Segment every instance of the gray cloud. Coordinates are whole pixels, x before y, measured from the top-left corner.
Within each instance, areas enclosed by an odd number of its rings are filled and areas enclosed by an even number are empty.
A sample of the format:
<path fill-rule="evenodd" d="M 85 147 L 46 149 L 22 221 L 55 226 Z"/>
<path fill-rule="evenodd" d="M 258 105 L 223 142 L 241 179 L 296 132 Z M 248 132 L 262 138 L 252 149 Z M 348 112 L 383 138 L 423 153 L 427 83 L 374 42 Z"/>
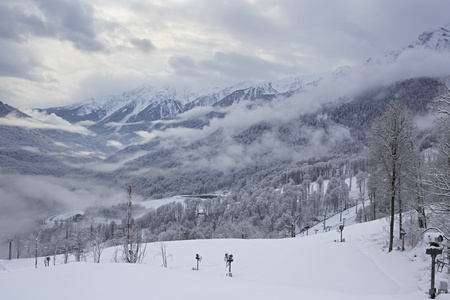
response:
<path fill-rule="evenodd" d="M 429 28 L 436 28 L 447 22 L 448 16 L 442 10 L 442 4 L 450 8 L 450 4 L 439 1 L 425 3 L 418 1 L 404 2 L 380 1 L 373 3 L 363 3 L 356 1 L 344 1 L 268 1 L 262 2 L 239 1 L 214 2 L 210 1 L 198 1 L 183 5 L 139 6 L 139 10 L 153 10 L 156 21 L 161 28 L 169 28 L 176 17 L 184 12 L 183 19 L 177 23 L 188 28 L 197 28 L 198 21 L 208 25 L 201 29 L 207 37 L 210 33 L 210 52 L 205 56 L 201 57 L 187 53 L 171 56 L 169 63 L 178 76 L 185 80 L 189 77 L 201 77 L 208 82 L 213 81 L 230 83 L 232 78 L 236 81 L 251 79 L 258 81 L 277 79 L 293 75 L 330 71 L 341 65 L 354 65 L 362 62 L 371 56 L 402 47 L 410 43 L 423 31 Z M 199 49 L 190 36 L 177 36 L 177 45 L 182 49 L 189 45 Z M 195 40 L 201 47 L 204 40 Z"/>
<path fill-rule="evenodd" d="M 23 0 L 0 3 L 0 30 L 2 66 L 0 94 L 13 95 L 9 104 L 17 102 L 39 103 L 40 99 L 28 92 L 25 99 L 18 99 L 23 93 L 18 88 L 36 91 L 46 90 L 45 102 L 57 101 L 74 102 L 87 98 L 114 93 L 133 88 L 143 83 L 195 87 L 227 86 L 243 80 L 265 81 L 303 74 L 319 73 L 332 70 L 341 65 L 356 65 L 371 57 L 409 45 L 425 30 L 437 28 L 449 21 L 450 2 L 439 0 L 422 1 L 418 0 L 400 1 L 379 0 L 367 3 L 356 0 L 310 1 L 305 0 L 231 1 L 211 1 L 207 0 L 185 1 L 168 0 L 163 2 L 145 1 L 112 2 L 104 0 Z M 52 89 L 46 87 L 47 79 L 52 77 Z M 22 78 L 32 82 L 15 81 L 10 78 Z M 20 51 L 15 52 L 14 44 L 20 44 Z"/>
<path fill-rule="evenodd" d="M 73 43 L 76 48 L 86 51 L 104 51 L 105 49 L 104 45 L 97 39 L 97 34 L 95 28 L 95 23 L 96 21 L 94 15 L 95 10 L 94 7 L 81 0 L 77 1 L 55 0 L 35 0 L 44 16 L 45 17 L 46 29 L 45 35 L 51 36 L 53 35 L 59 38 L 70 41 Z"/>
<path fill-rule="evenodd" d="M 190 82 L 195 86 L 199 85 L 199 81 L 203 84 L 206 82 L 212 85 L 221 83 L 234 84 L 240 81 L 251 80 L 257 82 L 270 78 L 283 78 L 295 73 L 297 69 L 294 65 L 283 62 L 276 63 L 260 57 L 231 52 L 216 51 L 209 57 L 200 60 L 196 60 L 192 57 L 187 55 L 174 55 L 169 58 L 168 63 L 175 73 L 174 75 L 179 77 L 185 82 Z"/>
<path fill-rule="evenodd" d="M 168 61 L 169 65 L 173 68 L 176 73 L 182 76 L 198 76 L 200 75 L 200 71 L 197 64 L 192 57 L 185 55 L 176 55 L 171 57 L 170 57 Z"/>
<path fill-rule="evenodd" d="M 210 72 L 216 71 L 226 75 L 227 77 L 242 80 L 248 79 L 251 80 L 263 80 L 264 75 L 267 78 L 287 77 L 291 74 L 295 74 L 297 68 L 291 64 L 286 63 L 282 61 L 276 62 L 270 61 L 261 57 L 241 54 L 234 52 L 226 52 L 218 51 L 214 53 L 214 58 L 209 60 L 203 60 L 200 65 Z"/>
<path fill-rule="evenodd" d="M 64 0 L 60 1 L 50 0 L 35 0 L 34 3 L 29 1 L 28 5 L 35 6 L 36 10 L 31 13 L 24 12 L 22 7 L 13 3 L 0 6 L 0 37 L 17 42 L 24 42 L 30 39 L 33 35 L 42 37 L 55 38 L 72 42 L 74 46 L 81 50 L 88 51 L 102 51 L 106 49 L 99 40 L 96 31 L 96 22 L 94 14 L 95 10 L 94 7 L 82 1 L 68 1 Z"/>
<path fill-rule="evenodd" d="M 37 56 L 25 49 L 19 45 L 13 44 L 4 44 L 0 44 L 0 77 L 12 77 L 23 78 L 28 80 L 37 81 L 41 81 L 43 80 L 42 76 L 39 76 L 36 71 L 43 66 Z"/>
<path fill-rule="evenodd" d="M 27 15 L 21 10 L 17 7 L 11 7 L 4 4 L 0 4 L 0 38 L 10 40 L 17 42 L 21 42 L 25 41 L 25 36 L 31 32 L 35 31 L 36 32 L 44 31 L 45 24 L 41 19 L 34 15 Z"/>
<path fill-rule="evenodd" d="M 131 43 L 143 52 L 146 53 L 148 53 L 155 49 L 155 47 L 151 41 L 150 39 L 146 39 L 132 38 L 130 41 Z"/>

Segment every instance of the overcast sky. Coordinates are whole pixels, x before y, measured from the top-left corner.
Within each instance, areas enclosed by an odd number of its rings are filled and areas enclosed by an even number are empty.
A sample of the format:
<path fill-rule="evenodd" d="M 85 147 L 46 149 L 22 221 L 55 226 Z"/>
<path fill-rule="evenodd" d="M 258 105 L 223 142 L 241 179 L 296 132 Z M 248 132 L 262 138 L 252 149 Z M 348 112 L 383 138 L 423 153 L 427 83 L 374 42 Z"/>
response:
<path fill-rule="evenodd" d="M 0 2 L 0 100 L 16 107 L 44 107 L 64 105 L 104 95 L 115 94 L 144 84 L 196 88 L 226 87 L 244 80 L 262 81 L 281 79 L 290 76 L 333 71 L 337 66 L 358 64 L 373 56 L 409 45 L 424 31 L 437 28 L 449 22 L 450 0 L 379 0 L 373 1 L 351 0 L 176 0 L 85 0 L 15 0 Z"/>

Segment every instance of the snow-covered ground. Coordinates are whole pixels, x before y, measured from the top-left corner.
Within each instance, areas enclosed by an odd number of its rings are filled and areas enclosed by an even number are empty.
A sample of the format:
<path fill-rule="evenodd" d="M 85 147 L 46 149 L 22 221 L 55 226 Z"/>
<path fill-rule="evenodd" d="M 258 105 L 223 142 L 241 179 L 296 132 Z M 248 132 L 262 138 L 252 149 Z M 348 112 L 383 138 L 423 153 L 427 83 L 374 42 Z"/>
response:
<path fill-rule="evenodd" d="M 155 210 L 159 207 L 173 202 L 178 203 L 184 203 L 186 196 L 176 195 L 178 196 L 168 197 L 168 198 L 149 200 L 136 203 L 148 209 L 155 209 Z"/>
<path fill-rule="evenodd" d="M 86 262 L 62 264 L 62 257 L 57 257 L 56 265 L 51 261 L 50 267 L 44 267 L 43 258 L 39 258 L 38 268 L 34 269 L 34 259 L 0 260 L 0 299 L 77 299 L 228 299 L 334 299 L 405 299 L 412 300 L 429 298 L 427 294 L 430 284 L 430 257 L 425 254 L 425 245 L 404 252 L 396 251 L 389 253 L 385 251 L 387 236 L 385 219 L 372 222 L 347 226 L 344 231 L 345 243 L 335 242 L 339 234 L 334 231 L 289 239 L 267 240 L 244 240 L 230 239 L 165 242 L 169 256 L 167 268 L 163 268 L 158 243 L 148 244 L 146 257 L 143 264 L 112 263 L 114 248 L 104 249 L 101 264 L 94 264 L 89 257 Z M 233 254 L 232 277 L 226 276 L 227 270 L 224 260 L 225 253 Z M 195 256 L 198 252 L 203 258 L 198 271 L 191 270 L 196 266 Z M 443 273 L 437 273 L 437 281 L 450 279 L 445 269 Z M 450 299 L 450 295 L 439 295 L 437 299 Z"/>
<path fill-rule="evenodd" d="M 213 197 L 226 196 L 230 194 L 230 190 L 225 189 L 214 192 L 214 193 L 198 195 L 194 196 L 184 195 L 178 195 L 171 197 L 159 199 L 153 199 L 140 202 L 136 203 L 148 209 L 156 209 L 161 206 L 164 205 L 174 202 L 177 203 L 182 203 L 184 204 L 185 199 L 190 198 L 205 198 L 210 196 Z"/>

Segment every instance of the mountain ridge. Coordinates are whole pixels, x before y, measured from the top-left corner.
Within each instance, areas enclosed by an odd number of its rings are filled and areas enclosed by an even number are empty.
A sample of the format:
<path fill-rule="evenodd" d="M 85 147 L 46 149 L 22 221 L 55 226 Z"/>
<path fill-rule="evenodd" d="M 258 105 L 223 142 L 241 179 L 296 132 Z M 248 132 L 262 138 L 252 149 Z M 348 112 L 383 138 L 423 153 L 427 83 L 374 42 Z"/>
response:
<path fill-rule="evenodd" d="M 245 81 L 229 87 L 199 92 L 190 91 L 186 89 L 177 89 L 173 87 L 167 87 L 160 89 L 147 84 L 131 90 L 126 91 L 118 95 L 107 96 L 85 102 L 60 107 L 44 109 L 48 114 L 53 113 L 73 123 L 84 121 L 100 122 L 104 124 L 109 122 L 122 123 L 150 122 L 160 120 L 171 120 L 176 119 L 178 115 L 200 106 L 227 107 L 244 100 L 266 99 L 270 101 L 280 96 L 288 97 L 308 86 L 317 86 L 324 78 L 332 78 L 337 79 L 345 76 L 350 73 L 352 68 L 348 66 L 342 66 L 329 73 L 299 75 L 279 80 L 256 83 Z M 444 51 L 450 49 L 450 22 L 435 30 L 424 31 L 416 40 L 409 45 L 400 49 L 389 51 L 378 57 L 368 59 L 367 62 L 389 63 L 396 59 L 406 51 L 411 49 L 420 48 L 438 51 Z M 151 126 L 141 126 L 140 130 L 151 130 Z"/>
<path fill-rule="evenodd" d="M 366 60 L 367 63 L 371 63 L 375 62 L 380 64 L 393 62 L 395 60 L 406 51 L 420 48 L 435 51 L 446 51 L 450 50 L 450 22 L 437 29 L 433 30 L 428 30 L 419 35 L 417 39 L 407 46 L 396 50 L 391 50 L 386 52 L 382 55 L 374 58 L 370 58 Z"/>

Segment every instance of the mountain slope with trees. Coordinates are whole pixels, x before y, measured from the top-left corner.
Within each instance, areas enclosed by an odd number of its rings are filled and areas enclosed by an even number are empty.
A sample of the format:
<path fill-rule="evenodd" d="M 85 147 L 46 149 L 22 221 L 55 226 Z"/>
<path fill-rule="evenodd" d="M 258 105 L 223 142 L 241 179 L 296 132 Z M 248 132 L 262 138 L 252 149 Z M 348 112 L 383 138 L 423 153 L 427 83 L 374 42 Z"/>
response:
<path fill-rule="evenodd" d="M 169 89 L 162 91 L 147 86 L 107 99 L 102 107 L 96 104 L 50 109 L 46 112 L 28 111 L 29 117 L 16 117 L 17 111 L 4 105 L 5 116 L 0 118 L 1 174 L 34 183 L 21 189 L 1 182 L 0 191 L 12 209 L 4 218 L 9 220 L 20 214 L 23 206 L 36 198 L 39 213 L 28 232 L 35 228 L 49 249 L 71 235 L 77 242 L 77 252 L 89 239 L 88 230 L 112 245 L 121 243 L 128 224 L 123 219 L 127 212 L 124 207 L 110 202 L 108 197 L 125 201 L 126 195 L 120 193 L 128 182 L 133 188 L 133 195 L 139 199 L 157 199 L 178 195 L 187 196 L 183 203 L 173 202 L 151 210 L 144 210 L 133 220 L 138 236 L 145 237 L 145 241 L 226 237 L 271 238 L 294 236 L 357 203 L 363 204 L 357 215 L 358 221 L 369 221 L 385 216 L 399 215 L 399 232 L 408 224 L 412 237 L 431 224 L 447 229 L 448 203 L 448 89 L 445 77 L 420 77 L 386 80 L 352 88 L 355 78 L 352 69 L 341 69 L 337 74 L 292 78 L 277 82 L 256 84 L 244 83 L 237 86 L 201 96 Z M 40 227 L 42 211 L 50 207 L 49 214 L 65 209 L 53 204 L 59 200 L 65 207 L 75 207 L 83 212 L 72 219 L 60 220 L 51 226 Z M 393 135 L 397 147 L 391 148 L 390 161 L 381 147 L 395 130 L 387 120 L 397 121 L 405 117 L 409 127 L 407 137 Z M 378 70 L 392 66 L 370 62 L 367 70 Z M 394 227 L 391 222 L 389 251 L 393 249 Z M 225 189 L 230 192 L 220 196 L 209 196 L 214 192 Z M 413 121 L 422 120 L 421 128 L 414 128 Z M 397 115 L 388 116 L 397 104 Z M 52 187 L 47 191 L 36 187 Z M 24 235 L 17 240 L 31 238 Z M 103 212 L 108 216 L 98 217 Z"/>

